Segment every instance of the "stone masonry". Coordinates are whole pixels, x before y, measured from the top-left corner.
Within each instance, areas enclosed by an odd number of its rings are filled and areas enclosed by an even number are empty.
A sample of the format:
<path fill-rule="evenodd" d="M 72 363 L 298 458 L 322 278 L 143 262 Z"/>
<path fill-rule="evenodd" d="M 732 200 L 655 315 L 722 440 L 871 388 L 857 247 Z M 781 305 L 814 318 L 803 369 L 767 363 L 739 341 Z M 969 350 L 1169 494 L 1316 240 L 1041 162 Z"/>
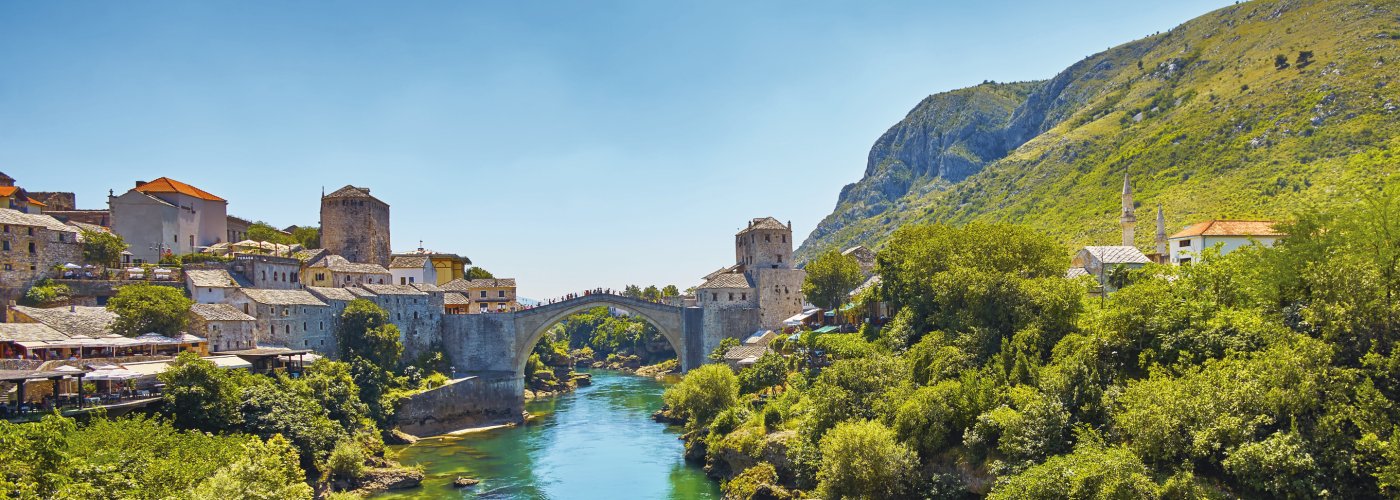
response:
<path fill-rule="evenodd" d="M 323 197 L 321 201 L 321 240 L 323 248 L 352 262 L 361 263 L 373 263 L 386 268 L 391 263 L 390 236 L 390 214 L 389 205 L 370 195 L 370 189 L 348 185 Z"/>

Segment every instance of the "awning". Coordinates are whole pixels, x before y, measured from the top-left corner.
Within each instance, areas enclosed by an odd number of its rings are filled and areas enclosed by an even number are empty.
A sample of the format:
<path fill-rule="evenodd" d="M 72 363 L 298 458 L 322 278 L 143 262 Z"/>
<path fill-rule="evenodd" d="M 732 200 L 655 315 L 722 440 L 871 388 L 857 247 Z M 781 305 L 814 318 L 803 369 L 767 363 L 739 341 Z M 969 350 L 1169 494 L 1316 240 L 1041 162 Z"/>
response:
<path fill-rule="evenodd" d="M 214 356 L 202 358 L 213 363 L 220 368 L 225 369 L 251 369 L 253 364 L 237 356 L 228 355 L 226 356 Z"/>
<path fill-rule="evenodd" d="M 835 326 L 825 326 L 820 328 L 813 331 L 813 333 L 832 333 L 837 331 L 839 329 Z"/>

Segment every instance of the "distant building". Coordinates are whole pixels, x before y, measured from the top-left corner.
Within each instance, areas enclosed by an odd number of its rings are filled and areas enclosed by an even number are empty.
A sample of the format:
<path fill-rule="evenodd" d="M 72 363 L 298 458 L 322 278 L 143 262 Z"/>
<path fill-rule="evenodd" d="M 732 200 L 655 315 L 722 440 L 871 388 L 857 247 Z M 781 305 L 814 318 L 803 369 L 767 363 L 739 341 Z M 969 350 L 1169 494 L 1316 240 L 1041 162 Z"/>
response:
<path fill-rule="evenodd" d="M 424 254 L 398 254 L 393 256 L 388 269 L 392 276 L 392 281 L 399 285 L 422 284 L 431 284 L 436 285 L 438 280 L 437 271 L 428 255 Z"/>
<path fill-rule="evenodd" d="M 229 302 L 233 294 L 241 285 L 227 269 L 219 267 L 206 269 L 184 269 L 185 283 L 191 297 L 195 302 L 203 304 L 219 304 Z M 209 342 L 215 343 L 212 337 Z"/>
<path fill-rule="evenodd" d="M 251 349 L 256 347 L 255 331 L 257 323 L 255 318 L 242 312 L 232 305 L 221 303 L 216 304 L 198 303 L 192 306 L 188 331 L 207 337 L 209 349 L 214 352 L 234 350 Z"/>
<path fill-rule="evenodd" d="M 302 269 L 302 262 L 296 258 L 257 254 L 239 253 L 234 255 L 233 270 L 239 273 L 250 283 L 252 288 L 281 289 L 296 289 L 301 288 L 301 279 L 299 275 Z"/>
<path fill-rule="evenodd" d="M 230 215 L 226 217 L 226 239 L 223 241 L 231 243 L 243 241 L 248 239 L 248 231 L 252 224 L 251 221 Z"/>
<path fill-rule="evenodd" d="M 227 201 L 191 185 L 165 177 L 148 182 L 138 181 L 133 189 L 119 196 L 109 196 L 112 229 L 129 244 L 133 259 L 143 262 L 157 262 L 164 253 L 180 255 L 200 252 L 201 248 L 224 242 L 227 235 Z"/>
<path fill-rule="evenodd" d="M 868 278 L 874 275 L 876 263 L 876 253 L 863 245 L 859 245 L 843 250 L 842 254 L 854 258 L 860 266 L 862 274 Z"/>
<path fill-rule="evenodd" d="M 454 292 L 463 294 L 470 302 L 468 313 L 473 314 L 510 311 L 517 306 L 516 283 L 515 278 L 489 278 L 469 280 L 459 279 L 440 286 L 442 290 L 449 293 Z"/>
<path fill-rule="evenodd" d="M 79 229 L 62 223 L 47 215 L 25 213 L 17 210 L 0 208 L 0 300 L 17 300 L 24 291 L 36 281 L 46 276 L 54 266 L 82 262 L 82 246 L 79 240 Z"/>
<path fill-rule="evenodd" d="M 1124 245 L 1120 246 L 1087 246 L 1077 252 L 1072 259 L 1070 269 L 1066 277 L 1076 277 L 1082 275 L 1092 276 L 1100 285 L 1109 291 L 1114 291 L 1109 282 L 1114 268 L 1123 267 L 1130 269 L 1137 269 L 1151 262 L 1136 246 Z"/>
<path fill-rule="evenodd" d="M 370 195 L 370 189 L 348 185 L 332 193 L 323 196 L 321 202 L 321 242 L 323 248 L 352 262 L 372 263 L 382 267 L 389 266 L 391 257 L 390 242 L 390 208 L 388 204 Z"/>
<path fill-rule="evenodd" d="M 281 290 L 242 288 L 235 293 L 230 301 L 235 308 L 255 318 L 254 336 L 258 345 L 274 345 L 291 348 L 310 348 L 332 356 L 336 351 L 336 343 L 333 333 L 336 316 L 328 305 L 306 290 Z"/>
<path fill-rule="evenodd" d="M 1244 246 L 1254 244 L 1270 246 L 1286 235 L 1275 228 L 1278 222 L 1263 220 L 1210 220 L 1194 224 L 1171 236 L 1168 243 L 1172 263 L 1180 265 L 1191 262 L 1205 250 L 1219 244 L 1221 253 L 1225 254 Z"/>
<path fill-rule="evenodd" d="M 7 175 L 0 173 L 0 209 L 8 209 L 26 213 L 37 214 L 44 208 L 45 204 L 31 197 L 29 192 L 15 185 L 15 180 Z"/>
<path fill-rule="evenodd" d="M 301 270 L 301 282 L 307 286 L 332 287 L 343 287 L 366 284 L 389 284 L 393 281 L 389 270 L 377 264 L 352 262 L 341 256 L 335 255 L 323 254 L 320 258 L 310 262 Z"/>

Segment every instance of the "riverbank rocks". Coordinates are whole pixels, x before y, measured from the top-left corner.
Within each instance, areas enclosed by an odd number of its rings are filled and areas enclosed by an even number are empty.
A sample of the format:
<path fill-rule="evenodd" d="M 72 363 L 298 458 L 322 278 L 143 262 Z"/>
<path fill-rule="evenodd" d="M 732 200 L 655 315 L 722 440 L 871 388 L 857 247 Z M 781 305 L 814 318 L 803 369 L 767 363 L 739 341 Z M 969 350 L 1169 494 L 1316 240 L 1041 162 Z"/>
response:
<path fill-rule="evenodd" d="M 359 481 L 360 486 L 355 492 L 361 495 L 366 496 L 383 491 L 407 489 L 419 487 L 424 477 L 424 472 L 415 469 L 400 467 L 392 468 L 372 468 L 365 470 Z"/>
<path fill-rule="evenodd" d="M 480 483 L 479 479 L 463 477 L 464 476 L 459 476 L 453 481 L 452 485 L 457 488 L 461 488 L 473 486 Z"/>
<path fill-rule="evenodd" d="M 415 443 L 419 440 L 416 437 L 403 432 L 396 428 L 382 433 L 382 439 L 386 445 L 410 445 Z"/>
<path fill-rule="evenodd" d="M 684 425 L 686 422 L 685 418 L 679 416 L 673 413 L 669 407 L 664 407 L 653 413 L 651 417 L 654 421 L 671 425 Z"/>
<path fill-rule="evenodd" d="M 571 383 L 577 387 L 581 387 L 590 386 L 591 384 L 592 375 L 587 373 L 574 373 L 571 379 Z"/>

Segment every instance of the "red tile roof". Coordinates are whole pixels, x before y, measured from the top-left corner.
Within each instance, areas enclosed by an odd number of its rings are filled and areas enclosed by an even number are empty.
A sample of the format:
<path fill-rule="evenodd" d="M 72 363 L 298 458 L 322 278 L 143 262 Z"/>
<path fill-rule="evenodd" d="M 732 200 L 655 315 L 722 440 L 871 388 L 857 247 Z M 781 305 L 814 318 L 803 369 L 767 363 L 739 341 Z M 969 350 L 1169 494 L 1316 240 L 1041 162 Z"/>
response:
<path fill-rule="evenodd" d="M 1194 224 L 1171 236 L 1171 238 L 1179 238 L 1197 236 L 1285 236 L 1282 232 L 1275 229 L 1276 221 L 1254 220 L 1212 220 Z"/>
<path fill-rule="evenodd" d="M 0 197 L 7 197 L 13 195 L 19 188 L 15 186 L 0 186 Z"/>
<path fill-rule="evenodd" d="M 28 201 L 29 204 L 38 206 L 43 207 L 47 206 L 47 205 L 29 197 L 26 197 Z"/>
<path fill-rule="evenodd" d="M 226 201 L 224 199 L 190 185 L 166 177 L 162 177 L 157 179 L 143 184 L 135 188 L 137 191 L 145 193 L 176 193 L 210 201 Z"/>

